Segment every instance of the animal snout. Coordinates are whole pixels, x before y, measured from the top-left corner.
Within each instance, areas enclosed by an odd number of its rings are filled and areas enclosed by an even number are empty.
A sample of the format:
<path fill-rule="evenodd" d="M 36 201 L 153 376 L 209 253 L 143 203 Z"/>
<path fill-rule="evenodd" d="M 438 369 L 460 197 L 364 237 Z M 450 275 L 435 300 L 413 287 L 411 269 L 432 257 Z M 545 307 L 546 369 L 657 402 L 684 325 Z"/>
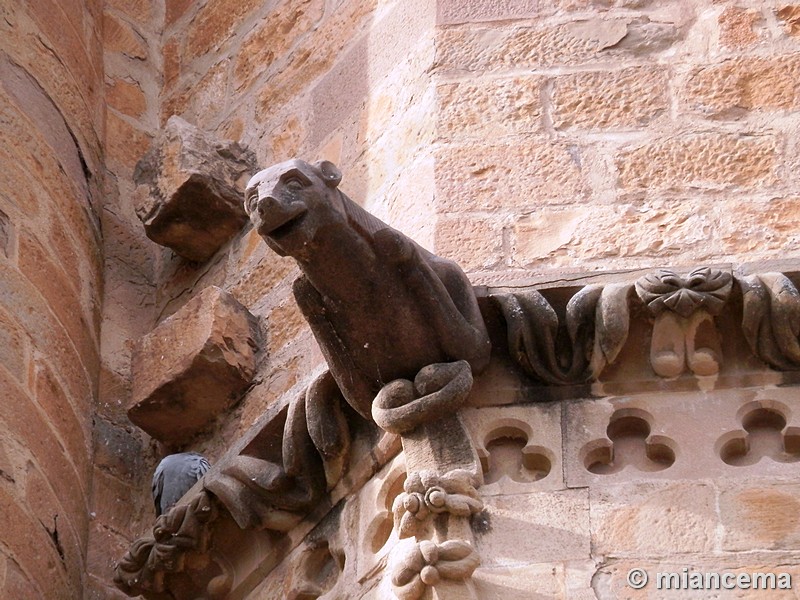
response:
<path fill-rule="evenodd" d="M 256 200 L 256 204 L 255 209 L 259 216 L 263 219 L 272 211 L 273 212 L 278 203 L 276 199 L 271 196 L 267 195 L 268 196 L 259 196 Z"/>

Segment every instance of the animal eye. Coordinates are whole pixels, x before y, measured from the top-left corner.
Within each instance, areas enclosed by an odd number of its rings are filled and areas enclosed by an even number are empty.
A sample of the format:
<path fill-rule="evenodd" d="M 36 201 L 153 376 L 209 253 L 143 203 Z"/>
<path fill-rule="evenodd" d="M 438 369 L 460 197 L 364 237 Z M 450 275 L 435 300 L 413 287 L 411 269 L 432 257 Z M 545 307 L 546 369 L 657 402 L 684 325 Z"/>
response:
<path fill-rule="evenodd" d="M 303 180 L 298 177 L 289 177 L 284 182 L 285 187 L 293 191 L 297 191 L 304 188 L 307 184 Z"/>

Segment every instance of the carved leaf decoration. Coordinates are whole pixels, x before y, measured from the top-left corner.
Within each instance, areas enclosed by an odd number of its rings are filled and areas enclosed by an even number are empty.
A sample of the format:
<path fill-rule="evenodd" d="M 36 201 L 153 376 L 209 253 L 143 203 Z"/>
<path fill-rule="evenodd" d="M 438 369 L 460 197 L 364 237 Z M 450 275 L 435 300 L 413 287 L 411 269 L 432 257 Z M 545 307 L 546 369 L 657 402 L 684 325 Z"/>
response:
<path fill-rule="evenodd" d="M 522 367 L 525 372 L 534 377 L 548 383 L 561 384 L 570 382 L 567 373 L 559 363 L 556 345 L 559 322 L 557 314 L 542 295 L 536 290 L 525 291 L 493 296 L 504 316 L 507 326 L 509 352 L 513 360 Z"/>
<path fill-rule="evenodd" d="M 790 279 L 781 273 L 767 273 L 743 277 L 738 280 L 743 292 L 743 317 L 742 328 L 746 339 L 753 353 L 772 367 L 784 370 L 790 370 L 800 368 L 800 342 L 797 337 L 800 333 L 800 294 Z"/>
<path fill-rule="evenodd" d="M 493 296 L 505 317 L 510 355 L 528 374 L 548 383 L 558 384 L 581 383 L 598 376 L 604 367 L 615 359 L 627 339 L 630 318 L 628 302 L 633 286 L 627 284 L 604 286 L 594 285 L 586 286 L 571 298 L 566 307 L 566 329 L 569 340 L 569 347 L 559 347 L 559 321 L 556 313 L 539 291 L 531 290 Z"/>
<path fill-rule="evenodd" d="M 706 267 L 702 267 L 692 271 L 685 279 L 671 271 L 661 270 L 647 275 L 637 280 L 635 285 L 637 293 L 653 314 L 658 315 L 667 309 L 683 317 L 687 317 L 701 307 L 713 315 L 719 314 L 728 299 L 732 286 L 732 277 L 730 273 Z"/>
<path fill-rule="evenodd" d="M 630 322 L 630 311 L 628 302 L 633 288 L 630 284 L 606 285 L 602 291 L 595 312 L 594 350 L 591 357 L 590 369 L 592 376 L 596 378 L 607 364 L 613 363 L 627 340 Z"/>

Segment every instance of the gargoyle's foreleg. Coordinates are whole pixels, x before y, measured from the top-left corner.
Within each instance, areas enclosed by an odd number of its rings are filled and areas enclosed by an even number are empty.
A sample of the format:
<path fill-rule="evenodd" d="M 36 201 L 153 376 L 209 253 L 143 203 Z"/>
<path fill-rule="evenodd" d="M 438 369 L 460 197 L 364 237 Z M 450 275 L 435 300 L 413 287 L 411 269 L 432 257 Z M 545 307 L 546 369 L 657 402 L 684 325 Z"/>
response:
<path fill-rule="evenodd" d="M 352 362 L 349 349 L 345 347 L 325 316 L 326 308 L 319 293 L 307 279 L 301 276 L 294 283 L 293 291 L 297 303 L 315 335 L 332 376 L 337 382 L 343 396 L 354 409 L 367 420 L 371 420 L 371 403 L 376 391 L 372 391 L 378 382 L 369 381 Z"/>
<path fill-rule="evenodd" d="M 488 334 L 477 304 L 472 286 L 460 270 L 451 268 L 449 263 L 441 259 L 436 269 L 422 256 L 416 244 L 395 230 L 384 229 L 374 233 L 374 248 L 377 256 L 398 268 L 407 285 L 421 305 L 437 335 L 443 350 L 449 357 L 466 359 L 474 371 L 480 371 L 488 364 L 490 351 Z"/>

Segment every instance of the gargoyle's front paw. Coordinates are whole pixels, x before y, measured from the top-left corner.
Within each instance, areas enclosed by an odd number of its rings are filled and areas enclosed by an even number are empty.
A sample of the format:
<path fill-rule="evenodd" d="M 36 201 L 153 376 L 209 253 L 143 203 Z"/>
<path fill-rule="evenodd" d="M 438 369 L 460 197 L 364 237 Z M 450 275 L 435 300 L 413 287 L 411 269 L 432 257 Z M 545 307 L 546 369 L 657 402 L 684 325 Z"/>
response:
<path fill-rule="evenodd" d="M 415 251 L 415 247 L 412 241 L 401 233 L 391 229 L 387 228 L 375 232 L 373 239 L 373 244 L 374 250 L 378 258 L 390 264 L 397 264 L 410 260 L 414 255 Z"/>

